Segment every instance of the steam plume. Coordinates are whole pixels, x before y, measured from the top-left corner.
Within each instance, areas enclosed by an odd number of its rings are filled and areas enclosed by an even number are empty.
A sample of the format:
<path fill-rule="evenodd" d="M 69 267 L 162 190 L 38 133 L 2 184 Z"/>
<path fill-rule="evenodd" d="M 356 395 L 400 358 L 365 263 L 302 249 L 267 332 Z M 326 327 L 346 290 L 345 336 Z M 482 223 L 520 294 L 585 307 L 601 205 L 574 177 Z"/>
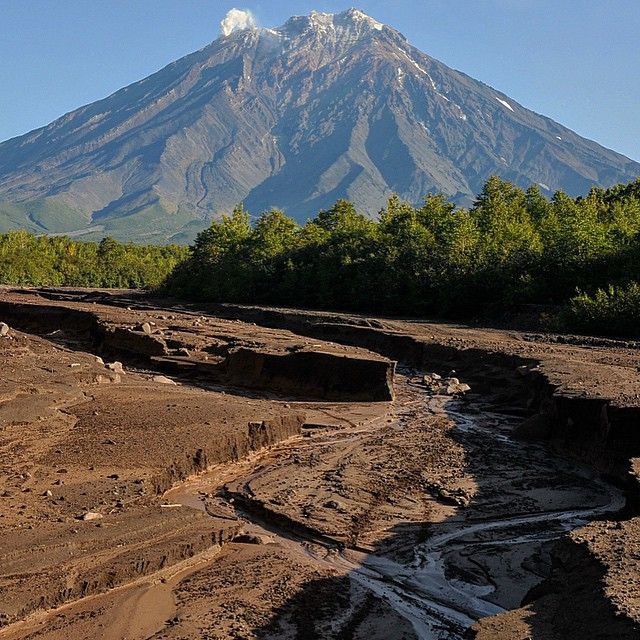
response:
<path fill-rule="evenodd" d="M 220 24 L 222 33 L 225 37 L 237 30 L 251 29 L 257 26 L 257 22 L 255 17 L 251 11 L 232 8 L 226 15 Z"/>

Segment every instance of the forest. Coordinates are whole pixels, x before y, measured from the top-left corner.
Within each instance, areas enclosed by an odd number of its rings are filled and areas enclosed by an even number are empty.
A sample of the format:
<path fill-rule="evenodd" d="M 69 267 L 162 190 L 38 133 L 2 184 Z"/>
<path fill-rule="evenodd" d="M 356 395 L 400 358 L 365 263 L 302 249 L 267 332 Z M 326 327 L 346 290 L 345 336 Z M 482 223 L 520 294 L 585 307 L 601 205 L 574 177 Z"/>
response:
<path fill-rule="evenodd" d="M 21 230 L 0 235 L 0 284 L 153 289 L 161 293 L 191 300 L 265 304 L 407 316 L 469 319 L 513 312 L 527 304 L 549 308 L 549 328 L 616 336 L 640 337 L 640 180 L 606 189 L 593 188 L 587 195 L 573 198 L 560 191 L 548 200 L 535 185 L 525 190 L 494 175 L 470 208 L 457 208 L 442 194 L 428 194 L 417 208 L 393 195 L 375 220 L 357 211 L 352 203 L 341 199 L 302 226 L 279 210 L 267 211 L 255 219 L 240 205 L 229 215 L 223 215 L 198 235 L 192 247 L 124 245 L 108 237 L 99 243 L 74 241 L 68 237 L 35 236 Z"/>
<path fill-rule="evenodd" d="M 111 238 L 105 238 L 99 243 L 75 241 L 67 237 L 35 236 L 25 231 L 13 231 L 0 235 L 0 285 L 33 286 L 64 286 L 110 288 L 153 288 L 159 286 L 179 263 L 184 261 L 189 255 L 188 248 L 176 245 L 162 246 L 145 246 L 119 243 Z"/>
<path fill-rule="evenodd" d="M 640 333 L 640 190 L 640 180 L 606 189 L 594 188 L 585 196 L 573 198 L 560 191 L 548 200 L 535 184 L 526 190 L 493 175 L 470 208 L 457 208 L 441 194 L 429 194 L 418 208 L 393 196 L 375 220 L 359 213 L 351 202 L 342 199 L 302 226 L 279 210 L 266 211 L 254 221 L 241 205 L 199 234 L 186 261 L 176 268 L 162 287 L 166 293 L 198 300 L 266 304 L 408 316 L 472 318 L 487 312 L 507 312 L 521 305 L 548 305 L 553 309 L 550 328 L 639 337 Z"/>

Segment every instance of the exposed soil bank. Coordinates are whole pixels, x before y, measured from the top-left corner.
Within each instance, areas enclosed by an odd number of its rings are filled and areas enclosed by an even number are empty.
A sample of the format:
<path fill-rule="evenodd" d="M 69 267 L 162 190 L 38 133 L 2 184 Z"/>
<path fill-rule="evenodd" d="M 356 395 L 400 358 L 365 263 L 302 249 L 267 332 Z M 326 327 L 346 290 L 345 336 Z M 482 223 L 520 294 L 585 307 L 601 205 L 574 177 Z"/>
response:
<path fill-rule="evenodd" d="M 472 384 L 474 393 L 491 394 L 493 407 L 522 410 L 524 416 L 537 417 L 523 425 L 521 435 L 539 439 L 550 439 L 573 454 L 627 481 L 631 459 L 640 456 L 640 379 L 638 372 L 640 354 L 635 348 L 622 353 L 606 349 L 585 349 L 545 344 L 543 348 L 533 348 L 528 336 L 488 330 L 482 341 L 476 339 L 480 330 L 453 327 L 453 335 L 446 335 L 446 326 L 361 318 L 356 316 L 324 315 L 301 312 L 224 304 L 205 307 L 219 316 L 235 319 L 240 318 L 266 326 L 290 330 L 300 334 L 365 348 L 418 369 L 430 371 L 453 369 Z M 611 353 L 610 358 L 602 359 L 602 353 Z"/>
<path fill-rule="evenodd" d="M 219 558 L 175 586 L 179 623 L 168 625 L 158 637 L 295 637 L 305 637 L 296 620 L 314 620 L 316 637 L 335 637 L 340 628 L 354 638 L 452 638 L 475 633 L 482 639 L 640 638 L 640 522 L 632 499 L 621 522 L 584 522 L 620 509 L 618 491 L 578 463 L 552 456 L 539 440 L 614 477 L 633 498 L 637 493 L 636 457 L 640 448 L 638 350 L 568 341 L 496 330 L 220 305 L 207 310 L 227 320 L 210 318 L 194 307 L 180 312 L 148 299 L 123 296 L 101 300 L 100 321 L 126 315 L 109 348 L 150 369 L 148 374 L 126 374 L 123 381 L 101 384 L 82 353 L 90 344 L 75 331 L 50 336 L 48 359 L 61 365 L 49 374 L 35 365 L 44 361 L 30 337 L 18 346 L 32 352 L 15 367 L 16 350 L 9 351 L 16 380 L 56 389 L 74 368 L 64 418 L 46 419 L 47 447 L 26 441 L 24 460 L 6 466 L 5 487 L 33 490 L 10 497 L 13 522 L 28 525 L 28 516 L 18 502 L 36 505 L 50 519 L 62 512 L 40 497 L 47 486 L 69 500 L 68 519 L 85 505 L 103 511 L 105 525 L 118 501 L 134 499 L 162 514 L 192 513 L 187 507 L 160 508 L 155 493 L 218 463 L 241 459 L 255 447 L 275 443 L 306 420 L 305 437 L 277 446 L 226 476 L 225 464 L 203 475 L 191 499 L 233 527 L 223 496 L 235 495 L 245 542 L 225 544 Z M 327 398 L 332 384 L 389 387 L 391 366 L 387 359 L 400 361 L 418 374 L 398 383 L 394 405 L 335 405 L 251 398 L 233 375 L 263 378 L 264 389 L 281 390 L 309 368 L 304 394 Z M 443 414 L 424 401 L 423 371 L 455 376 L 472 385 L 467 403 L 448 403 Z M 18 398 L 3 389 L 12 418 L 1 433 L 3 450 L 15 452 L 25 432 Z M 43 305 L 96 313 L 79 294 L 52 292 L 46 296 L 69 298 Z M 177 374 L 182 385 L 146 395 L 154 371 Z M 345 352 L 350 367 L 311 390 L 319 370 L 340 359 Z M 208 377 L 202 370 L 215 369 L 231 353 L 240 353 L 238 368 L 225 364 L 227 378 Z M 160 343 L 164 353 L 133 353 L 139 336 L 145 345 Z M 25 552 L 3 584 L 30 567 Z M 62 464 L 67 471 L 64 493 L 52 481 Z M 177 522 L 168 517 L 158 535 L 169 540 Z M 273 537 L 275 544 L 246 545 L 253 535 Z M 208 382 L 234 384 L 223 391 L 193 387 Z M 82 479 L 89 466 L 100 470 L 100 481 Z M 58 525 L 31 522 L 38 536 Z M 84 547 L 88 563 L 98 544 L 92 537 Z M 244 361 L 243 348 L 269 357 Z M 370 373 L 359 374 L 360 359 L 374 364 Z M 280 383 L 281 358 L 293 364 Z M 244 510 L 256 512 L 258 523 L 250 524 Z M 76 525 L 105 535 L 94 523 Z M 34 408 L 29 430 L 44 410 Z M 148 489 L 148 497 L 134 495 L 138 486 Z M 314 371 L 326 352 L 333 358 Z M 161 453 L 161 462 L 139 464 Z M 208 521 L 202 510 L 192 522 Z M 195 417 L 186 406 L 200 406 Z M 42 308 L 42 299 L 26 303 Z M 139 327 L 148 320 L 150 334 Z"/>
<path fill-rule="evenodd" d="M 55 338 L 52 332 L 62 332 L 61 338 L 70 345 L 70 338 L 83 348 L 110 357 L 141 362 L 153 361 L 153 368 L 165 372 L 197 375 L 213 382 L 304 397 L 354 401 L 387 401 L 393 398 L 393 363 L 372 353 L 361 350 L 344 351 L 323 341 L 320 345 L 281 334 L 276 340 L 273 331 L 266 335 L 251 325 L 240 326 L 223 321 L 208 327 L 206 322 L 186 315 L 165 316 L 157 322 L 153 315 L 118 312 L 109 307 L 58 302 L 45 302 L 36 295 L 29 297 L 23 296 L 0 300 L 0 316 L 15 328 Z M 136 325 L 136 315 L 141 317 Z"/>

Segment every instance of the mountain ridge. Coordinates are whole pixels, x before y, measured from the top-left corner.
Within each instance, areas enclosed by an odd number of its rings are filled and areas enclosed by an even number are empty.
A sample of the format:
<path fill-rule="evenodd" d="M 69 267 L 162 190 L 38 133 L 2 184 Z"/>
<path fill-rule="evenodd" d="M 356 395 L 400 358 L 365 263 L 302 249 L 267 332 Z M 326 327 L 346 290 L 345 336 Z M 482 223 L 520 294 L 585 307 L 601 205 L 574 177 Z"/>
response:
<path fill-rule="evenodd" d="M 392 192 L 416 204 L 428 191 L 442 191 L 460 204 L 469 204 L 488 176 L 494 173 L 523 186 L 537 182 L 548 196 L 558 188 L 576 196 L 594 185 L 605 186 L 634 179 L 640 172 L 640 164 L 584 138 L 544 116 L 533 113 L 503 93 L 441 63 L 411 45 L 397 30 L 378 22 L 355 8 L 338 14 L 313 13 L 308 16 L 294 16 L 277 29 L 249 28 L 236 30 L 103 99 L 71 111 L 49 125 L 0 144 L 0 231 L 18 225 L 44 233 L 68 232 L 92 238 L 107 234 L 118 238 L 158 242 L 187 241 L 211 219 L 242 201 L 254 213 L 277 206 L 302 221 L 342 196 L 353 200 L 360 209 L 374 216 Z"/>

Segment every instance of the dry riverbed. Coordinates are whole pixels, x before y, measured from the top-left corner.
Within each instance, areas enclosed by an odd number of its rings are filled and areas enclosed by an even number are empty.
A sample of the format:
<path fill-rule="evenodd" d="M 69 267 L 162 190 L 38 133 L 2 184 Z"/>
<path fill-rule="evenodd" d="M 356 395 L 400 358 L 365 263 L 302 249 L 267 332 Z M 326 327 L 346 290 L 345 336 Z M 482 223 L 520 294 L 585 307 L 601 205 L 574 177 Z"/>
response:
<path fill-rule="evenodd" d="M 510 333 L 499 339 L 499 332 L 375 321 L 318 316 L 313 327 L 291 313 L 289 330 L 248 311 L 244 322 L 221 313 L 165 305 L 124 292 L 113 297 L 93 292 L 5 292 L 0 295 L 0 316 L 12 329 L 0 342 L 0 363 L 4 374 L 0 389 L 0 586 L 5 596 L 0 608 L 0 638 L 106 638 L 380 638 L 636 638 L 640 589 L 634 577 L 639 537 L 633 511 L 635 485 L 618 442 L 601 441 L 599 460 L 592 432 L 571 451 L 570 438 L 577 416 L 590 426 L 589 402 L 604 399 L 597 393 L 578 395 L 575 390 L 615 367 L 623 371 L 624 394 L 632 393 L 636 354 L 632 348 L 565 345 Z M 544 377 L 582 404 L 552 409 Z M 407 339 L 427 344 L 416 362 Z M 591 636 L 579 630 L 597 612 Z M 559 438 L 550 430 L 570 418 Z M 616 431 L 615 414 L 610 414 L 608 438 Z M 572 623 L 567 601 L 582 617 Z M 616 410 L 634 407 L 617 397 Z M 628 437 L 629 459 L 636 441 Z"/>

